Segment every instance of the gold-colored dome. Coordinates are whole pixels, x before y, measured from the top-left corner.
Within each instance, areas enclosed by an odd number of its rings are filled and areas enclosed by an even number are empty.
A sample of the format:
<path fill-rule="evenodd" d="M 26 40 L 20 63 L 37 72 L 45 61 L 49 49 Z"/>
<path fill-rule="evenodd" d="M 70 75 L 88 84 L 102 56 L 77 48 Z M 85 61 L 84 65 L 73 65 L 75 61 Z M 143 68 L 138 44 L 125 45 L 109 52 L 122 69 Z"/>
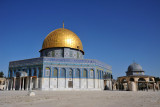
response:
<path fill-rule="evenodd" d="M 60 28 L 58 29 L 57 29 L 48 34 L 48 35 L 45 39 L 43 43 L 42 50 L 44 49 L 51 48 L 63 47 L 67 47 L 80 50 L 81 51 L 84 53 L 83 50 L 82 42 L 81 41 L 77 35 L 73 32 L 70 30 L 64 28 Z"/>

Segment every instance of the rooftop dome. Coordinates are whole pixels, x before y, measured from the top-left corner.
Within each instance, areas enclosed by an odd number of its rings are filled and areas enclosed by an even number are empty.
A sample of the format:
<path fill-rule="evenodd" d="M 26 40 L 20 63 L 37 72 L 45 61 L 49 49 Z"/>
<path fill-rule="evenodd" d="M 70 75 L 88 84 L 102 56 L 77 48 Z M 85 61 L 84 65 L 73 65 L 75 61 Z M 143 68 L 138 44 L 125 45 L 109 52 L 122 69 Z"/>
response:
<path fill-rule="evenodd" d="M 129 64 L 128 71 L 143 71 L 141 66 L 139 64 L 135 63 L 134 63 L 130 65 Z"/>
<path fill-rule="evenodd" d="M 84 55 L 84 53 L 82 43 L 78 36 L 73 32 L 70 30 L 64 28 L 61 28 L 57 29 L 48 34 L 48 35 L 45 39 L 42 46 L 42 50 L 50 48 L 66 47 L 76 49 L 82 51 Z"/>

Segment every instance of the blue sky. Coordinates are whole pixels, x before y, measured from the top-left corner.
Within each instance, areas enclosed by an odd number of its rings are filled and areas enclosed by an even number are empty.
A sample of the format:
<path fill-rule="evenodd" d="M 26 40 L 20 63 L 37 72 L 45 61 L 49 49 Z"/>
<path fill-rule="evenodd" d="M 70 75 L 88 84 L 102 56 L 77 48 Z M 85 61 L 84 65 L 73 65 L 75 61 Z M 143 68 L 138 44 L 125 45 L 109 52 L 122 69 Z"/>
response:
<path fill-rule="evenodd" d="M 78 0 L 42 0 L 10 0 L 0 0 L 0 61 L 0 71 L 4 71 L 6 76 L 8 71 L 9 61 L 28 59 L 38 57 L 40 56 L 39 51 L 42 47 L 43 41 L 49 32 L 62 27 L 63 20 L 66 28 L 71 30 L 77 34 L 81 40 L 84 48 L 85 54 L 85 59 L 96 59 L 106 63 L 112 66 L 113 77 L 116 78 L 119 76 L 123 76 L 129 65 L 133 63 L 133 61 L 141 65 L 146 72 L 146 75 L 151 75 L 160 77 L 160 0 Z"/>

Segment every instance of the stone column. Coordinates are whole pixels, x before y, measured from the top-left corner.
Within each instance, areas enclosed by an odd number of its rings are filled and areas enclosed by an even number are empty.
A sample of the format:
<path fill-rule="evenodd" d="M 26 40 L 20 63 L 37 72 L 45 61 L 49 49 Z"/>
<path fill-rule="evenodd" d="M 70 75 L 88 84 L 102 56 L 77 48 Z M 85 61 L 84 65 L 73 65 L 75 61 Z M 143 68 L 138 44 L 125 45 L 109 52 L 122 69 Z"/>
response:
<path fill-rule="evenodd" d="M 29 80 L 27 76 L 26 81 L 26 90 L 28 90 L 28 81 L 29 83 L 28 79 Z"/>
<path fill-rule="evenodd" d="M 14 76 L 14 79 L 13 90 L 15 90 L 15 86 L 16 78 Z"/>
<path fill-rule="evenodd" d="M 155 91 L 155 89 L 156 83 L 153 83 L 153 91 Z"/>
<path fill-rule="evenodd" d="M 36 83 L 36 87 L 38 90 L 38 80 L 39 72 L 39 68 L 37 66 L 36 70 L 37 76 Z"/>
<path fill-rule="evenodd" d="M 21 90 L 21 77 L 19 77 L 20 82 L 19 83 L 19 90 Z"/>
<path fill-rule="evenodd" d="M 24 89 L 24 76 L 23 78 L 22 89 L 23 91 Z"/>
<path fill-rule="evenodd" d="M 11 85 L 10 90 L 12 90 L 13 84 L 12 79 L 11 77 L 10 83 L 11 81 Z"/>
<path fill-rule="evenodd" d="M 147 92 L 148 90 L 148 81 L 147 83 Z"/>
<path fill-rule="evenodd" d="M 137 92 L 139 90 L 138 83 L 139 82 L 136 82 L 136 86 Z"/>
<path fill-rule="evenodd" d="M 8 80 L 7 78 L 6 83 L 6 87 L 7 85 L 6 90 L 8 90 L 8 84 L 9 86 Z"/>
<path fill-rule="evenodd" d="M 32 90 L 32 77 L 30 77 L 30 90 Z"/>
<path fill-rule="evenodd" d="M 36 78 L 36 87 L 34 88 L 38 89 L 38 78 Z"/>

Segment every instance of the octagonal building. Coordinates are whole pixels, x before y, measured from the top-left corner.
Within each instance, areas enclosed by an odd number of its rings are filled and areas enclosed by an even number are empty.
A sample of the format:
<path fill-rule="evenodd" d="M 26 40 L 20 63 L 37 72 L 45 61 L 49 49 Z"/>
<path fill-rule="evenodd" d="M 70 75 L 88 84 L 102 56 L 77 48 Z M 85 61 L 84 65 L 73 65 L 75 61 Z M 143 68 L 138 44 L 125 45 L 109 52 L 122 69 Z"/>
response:
<path fill-rule="evenodd" d="M 7 85 L 6 89 L 9 90 L 97 90 L 112 89 L 111 76 L 112 78 L 112 71 L 111 66 L 108 65 L 104 63 L 94 59 L 84 59 L 84 52 L 81 40 L 80 39 L 74 32 L 63 27 L 55 30 L 48 34 L 46 38 L 45 38 L 43 42 L 42 49 L 38 52 L 40 52 L 40 57 L 31 59 L 20 60 L 16 61 L 11 61 L 9 64 L 9 69 L 8 74 L 9 80 L 7 81 Z"/>

